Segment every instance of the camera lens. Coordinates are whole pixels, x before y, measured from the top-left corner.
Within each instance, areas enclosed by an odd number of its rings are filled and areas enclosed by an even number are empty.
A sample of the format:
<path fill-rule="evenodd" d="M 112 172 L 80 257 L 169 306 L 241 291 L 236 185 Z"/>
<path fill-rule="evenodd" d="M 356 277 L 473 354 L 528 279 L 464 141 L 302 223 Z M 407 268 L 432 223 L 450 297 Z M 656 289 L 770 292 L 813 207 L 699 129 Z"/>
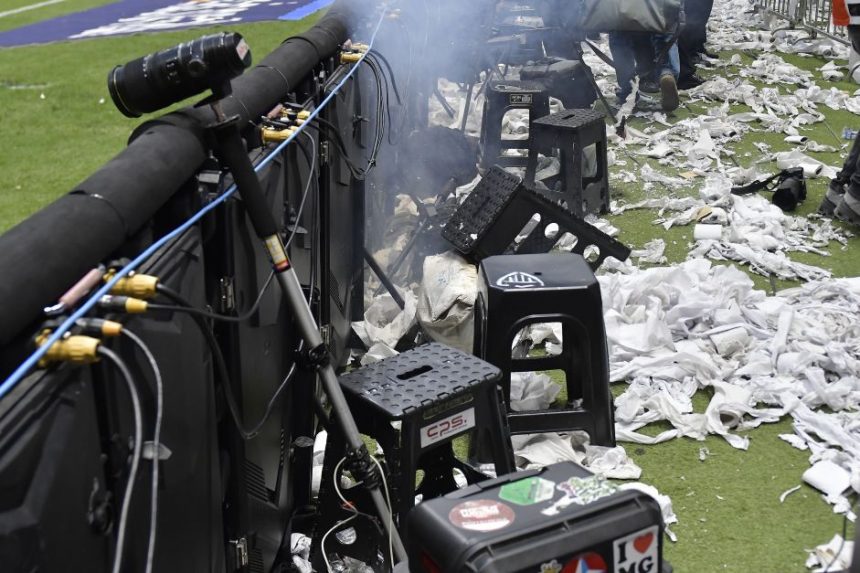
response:
<path fill-rule="evenodd" d="M 114 68 L 108 76 L 108 86 L 111 97 L 117 108 L 127 117 L 138 117 L 144 113 L 150 113 L 209 89 L 215 89 L 242 73 L 251 63 L 251 52 L 239 33 L 221 33 L 207 36 L 151 54 Z"/>

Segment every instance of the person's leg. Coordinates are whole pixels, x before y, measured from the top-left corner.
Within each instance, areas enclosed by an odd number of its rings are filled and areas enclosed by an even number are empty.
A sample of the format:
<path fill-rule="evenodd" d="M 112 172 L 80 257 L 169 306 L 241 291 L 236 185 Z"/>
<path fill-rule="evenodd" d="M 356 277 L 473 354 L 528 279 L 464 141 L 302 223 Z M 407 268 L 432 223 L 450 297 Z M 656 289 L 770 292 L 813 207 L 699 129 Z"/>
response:
<path fill-rule="evenodd" d="M 677 85 L 682 89 L 687 89 L 698 86 L 703 82 L 696 74 L 696 65 L 699 59 L 699 54 L 704 45 L 707 23 L 712 5 L 712 0 L 686 0 L 685 4 L 686 24 L 678 38 L 677 44 L 679 53 L 680 72 Z"/>
<path fill-rule="evenodd" d="M 619 102 L 623 102 L 631 94 L 633 81 L 636 76 L 636 66 L 635 53 L 631 35 L 625 32 L 613 32 L 609 34 L 609 45 L 615 69 L 618 86 L 617 95 Z"/>
<path fill-rule="evenodd" d="M 696 0 L 695 3 L 698 4 L 699 14 L 697 14 L 697 29 L 695 30 L 696 38 L 696 42 L 694 47 L 698 54 L 706 54 L 705 48 L 707 39 L 707 24 L 711 15 L 713 7 L 713 0 Z"/>
<path fill-rule="evenodd" d="M 672 111 L 678 108 L 679 104 L 677 81 L 680 68 L 678 49 L 673 36 L 669 34 L 654 34 L 651 39 L 655 55 L 655 69 L 659 78 L 662 108 L 666 111 Z"/>
<path fill-rule="evenodd" d="M 636 64 L 636 73 L 640 80 L 640 88 L 642 87 L 642 83 L 646 81 L 653 72 L 654 53 L 650 34 L 646 33 L 636 32 L 629 33 L 630 39 L 634 52 L 634 57 Z"/>

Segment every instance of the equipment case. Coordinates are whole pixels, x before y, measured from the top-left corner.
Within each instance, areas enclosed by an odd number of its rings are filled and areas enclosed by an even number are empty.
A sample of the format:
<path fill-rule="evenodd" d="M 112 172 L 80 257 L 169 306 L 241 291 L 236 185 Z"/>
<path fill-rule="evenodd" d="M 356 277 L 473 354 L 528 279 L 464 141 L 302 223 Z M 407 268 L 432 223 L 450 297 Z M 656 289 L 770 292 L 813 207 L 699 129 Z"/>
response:
<path fill-rule="evenodd" d="M 407 520 L 409 570 L 414 573 L 492 572 L 579 573 L 671 573 L 671 566 L 662 562 L 663 522 L 659 504 L 650 496 L 637 490 L 619 490 L 617 486 L 573 463 L 563 462 L 539 470 L 518 472 L 480 483 L 418 505 L 410 513 Z"/>

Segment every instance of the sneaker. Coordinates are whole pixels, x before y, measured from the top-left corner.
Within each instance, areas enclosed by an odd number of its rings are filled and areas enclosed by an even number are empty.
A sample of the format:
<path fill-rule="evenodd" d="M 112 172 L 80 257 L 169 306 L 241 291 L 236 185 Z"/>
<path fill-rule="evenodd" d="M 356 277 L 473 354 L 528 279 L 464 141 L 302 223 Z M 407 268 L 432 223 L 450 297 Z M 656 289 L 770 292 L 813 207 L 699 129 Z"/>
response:
<path fill-rule="evenodd" d="M 651 112 L 660 111 L 662 108 L 661 102 L 656 96 L 656 94 L 649 94 L 649 93 L 639 91 L 636 103 L 634 107 L 634 111 Z"/>
<path fill-rule="evenodd" d="M 675 78 L 672 74 L 667 73 L 660 76 L 660 81 L 661 104 L 664 111 L 668 112 L 676 110 L 679 106 L 679 100 L 678 89 Z"/>
<path fill-rule="evenodd" d="M 677 81 L 677 88 L 680 90 L 687 90 L 692 89 L 701 85 L 706 81 L 694 73 L 692 75 L 680 77 Z"/>
<path fill-rule="evenodd" d="M 656 94 L 661 90 L 659 85 L 656 81 L 648 79 L 641 82 L 639 87 L 639 91 L 651 94 Z"/>
<path fill-rule="evenodd" d="M 817 211 L 822 215 L 830 218 L 834 217 L 836 207 L 841 203 L 845 192 L 845 187 L 833 181 L 829 185 L 825 195 Z"/>

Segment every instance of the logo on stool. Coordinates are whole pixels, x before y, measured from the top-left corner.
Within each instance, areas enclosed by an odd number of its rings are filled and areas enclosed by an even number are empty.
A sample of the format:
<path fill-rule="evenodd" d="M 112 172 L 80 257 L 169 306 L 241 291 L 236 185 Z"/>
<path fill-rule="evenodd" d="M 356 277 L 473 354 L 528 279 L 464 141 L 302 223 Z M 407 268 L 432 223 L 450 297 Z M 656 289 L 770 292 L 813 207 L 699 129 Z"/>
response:
<path fill-rule="evenodd" d="M 503 288 L 511 288 L 524 289 L 545 286 L 545 283 L 539 278 L 530 274 L 522 272 L 513 272 L 505 275 L 496 281 L 496 285 Z"/>

